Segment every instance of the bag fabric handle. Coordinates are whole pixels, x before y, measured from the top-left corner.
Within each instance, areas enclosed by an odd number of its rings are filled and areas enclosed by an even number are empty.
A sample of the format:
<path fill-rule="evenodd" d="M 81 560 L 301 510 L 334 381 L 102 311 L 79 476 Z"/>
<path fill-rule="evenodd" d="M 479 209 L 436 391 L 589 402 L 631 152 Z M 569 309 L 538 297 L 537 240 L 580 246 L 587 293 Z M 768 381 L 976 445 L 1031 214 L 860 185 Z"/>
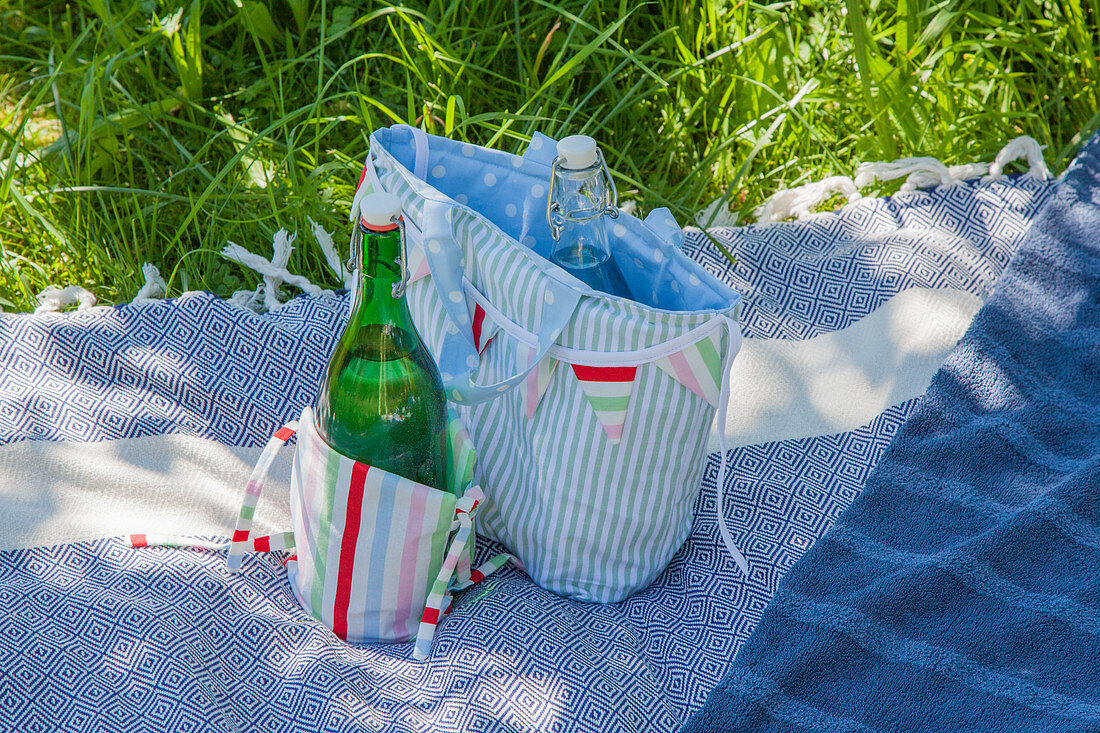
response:
<path fill-rule="evenodd" d="M 481 361 L 473 337 L 473 326 L 467 303 L 463 280 L 462 251 L 454 235 L 452 225 L 453 207 L 445 202 L 425 198 L 422 215 L 424 251 L 435 287 L 454 328 L 448 328 L 440 349 L 439 364 L 441 375 L 448 398 L 459 404 L 468 405 L 478 404 L 494 398 L 522 383 L 552 347 L 570 320 L 580 301 L 581 294 L 569 286 L 549 277 L 542 279 L 541 307 L 534 358 L 526 366 L 510 376 L 493 384 L 481 385 L 475 383 L 474 374 Z"/>
<path fill-rule="evenodd" d="M 550 137 L 542 133 L 536 131 L 533 134 L 530 142 L 521 157 L 527 160 L 535 162 L 549 167 L 557 154 L 556 149 L 557 141 Z"/>

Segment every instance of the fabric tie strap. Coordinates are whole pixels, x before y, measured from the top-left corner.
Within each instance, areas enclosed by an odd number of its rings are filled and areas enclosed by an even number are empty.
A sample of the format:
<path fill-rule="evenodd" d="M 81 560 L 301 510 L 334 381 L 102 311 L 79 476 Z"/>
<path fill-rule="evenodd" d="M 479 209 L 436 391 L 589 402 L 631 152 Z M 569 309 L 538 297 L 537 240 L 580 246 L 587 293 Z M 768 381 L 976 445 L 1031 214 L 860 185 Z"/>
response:
<path fill-rule="evenodd" d="M 470 571 L 470 556 L 477 536 L 473 529 L 473 514 L 484 495 L 478 486 L 471 486 L 456 504 L 455 519 L 458 527 L 452 539 L 440 571 L 430 590 L 415 641 L 412 657 L 419 661 L 427 660 L 439 621 L 450 609 L 451 591 L 468 588 L 502 567 L 509 561 L 519 562 L 514 556 L 506 553 L 499 554 L 477 568 Z"/>
<path fill-rule="evenodd" d="M 722 316 L 731 341 L 727 348 L 726 356 L 723 362 L 722 382 L 718 401 L 717 420 L 718 439 L 720 452 L 719 465 L 716 483 L 716 518 L 723 542 L 738 568 L 747 580 L 749 579 L 749 566 L 747 560 L 736 544 L 729 529 L 724 513 L 724 487 L 727 471 L 727 452 L 725 436 L 728 405 L 730 397 L 730 373 L 734 358 L 740 347 L 741 333 L 738 324 L 732 319 Z"/>
<path fill-rule="evenodd" d="M 261 453 L 247 484 L 245 496 L 231 541 L 208 540 L 184 535 L 164 534 L 131 534 L 128 538 L 131 547 L 136 548 L 157 546 L 179 548 L 199 548 L 217 551 L 228 549 L 227 566 L 230 573 L 239 572 L 245 553 L 249 551 L 262 552 L 287 551 L 295 548 L 295 537 L 292 531 L 257 537 L 250 537 L 255 508 L 273 462 L 279 449 L 294 436 L 298 428 L 298 420 L 287 423 L 272 436 Z"/>
<path fill-rule="evenodd" d="M 293 420 L 278 430 L 267 443 L 254 468 L 246 487 L 245 497 L 238 517 L 227 560 L 227 570 L 232 574 L 240 571 L 244 555 L 250 548 L 248 540 L 252 525 L 256 505 L 272 464 L 279 450 L 298 430 L 298 420 Z"/>
<path fill-rule="evenodd" d="M 232 541 L 212 541 L 184 535 L 164 534 L 131 534 L 128 539 L 132 548 L 151 547 L 157 546 L 184 549 L 198 548 L 218 551 L 228 549 L 232 545 Z M 295 540 L 293 531 L 288 531 L 276 534 L 254 537 L 246 543 L 248 550 L 259 552 L 287 551 L 295 548 Z"/>

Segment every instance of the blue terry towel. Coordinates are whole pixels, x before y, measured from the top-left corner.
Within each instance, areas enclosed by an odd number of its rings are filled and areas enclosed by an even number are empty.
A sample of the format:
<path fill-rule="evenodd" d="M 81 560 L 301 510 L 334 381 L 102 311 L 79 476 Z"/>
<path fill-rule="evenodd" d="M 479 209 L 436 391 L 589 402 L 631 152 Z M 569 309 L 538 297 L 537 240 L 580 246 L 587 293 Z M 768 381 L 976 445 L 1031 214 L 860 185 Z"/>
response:
<path fill-rule="evenodd" d="M 964 337 L 933 380 L 925 396 L 869 478 L 861 495 L 823 538 L 792 568 L 726 677 L 684 729 L 690 733 L 748 731 L 1100 731 L 1100 135 L 1081 152 Z"/>

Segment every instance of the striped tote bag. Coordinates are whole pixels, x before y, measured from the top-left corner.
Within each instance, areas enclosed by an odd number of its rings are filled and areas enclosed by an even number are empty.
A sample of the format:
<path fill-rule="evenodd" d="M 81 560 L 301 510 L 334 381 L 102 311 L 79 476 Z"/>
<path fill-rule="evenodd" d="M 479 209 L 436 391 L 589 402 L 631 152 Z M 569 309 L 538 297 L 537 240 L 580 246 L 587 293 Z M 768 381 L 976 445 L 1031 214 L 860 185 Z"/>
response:
<path fill-rule="evenodd" d="M 477 517 L 477 529 L 515 552 L 537 584 L 565 596 L 586 601 L 615 602 L 648 585 L 663 570 L 690 533 L 711 422 L 728 402 L 728 375 L 741 338 L 737 318 L 740 296 L 679 251 L 682 233 L 666 209 L 655 210 L 643 221 L 621 212 L 607 227 L 618 266 L 640 303 L 594 291 L 548 260 L 552 237 L 546 220 L 547 192 L 555 142 L 538 134 L 522 157 L 430 135 L 401 125 L 375 131 L 356 197 L 384 189 L 402 199 L 407 238 L 408 302 L 421 335 L 437 360 L 448 398 L 457 405 L 479 454 L 480 481 L 489 496 Z M 719 523 L 723 539 L 743 572 L 748 570 L 723 521 Z"/>

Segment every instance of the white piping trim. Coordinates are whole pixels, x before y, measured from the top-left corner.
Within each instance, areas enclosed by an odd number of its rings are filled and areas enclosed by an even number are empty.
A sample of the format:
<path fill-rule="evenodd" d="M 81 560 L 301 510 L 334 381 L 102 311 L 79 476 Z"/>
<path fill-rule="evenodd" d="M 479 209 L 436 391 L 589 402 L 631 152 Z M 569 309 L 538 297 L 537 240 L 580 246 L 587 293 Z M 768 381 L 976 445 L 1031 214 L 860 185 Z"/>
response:
<path fill-rule="evenodd" d="M 717 316 L 687 332 L 667 341 L 642 349 L 616 352 L 584 350 L 553 344 L 546 353 L 558 361 L 585 366 L 615 365 L 620 366 L 636 366 L 649 363 L 673 354 L 705 338 L 723 325 L 723 320 L 730 320 L 725 316 Z M 464 289 L 501 329 L 517 340 L 530 347 L 538 347 L 538 336 L 512 321 L 487 299 L 465 276 L 463 282 Z"/>
<path fill-rule="evenodd" d="M 746 580 L 750 579 L 748 561 L 737 546 L 726 522 L 724 510 L 724 485 L 727 469 L 727 449 L 725 439 L 725 427 L 731 388 L 730 383 L 733 360 L 740 348 L 742 336 L 738 323 L 727 317 L 721 317 L 731 337 L 723 364 L 723 374 L 716 417 L 717 421 L 720 453 L 719 468 L 716 479 L 716 519 L 723 542 Z"/>

